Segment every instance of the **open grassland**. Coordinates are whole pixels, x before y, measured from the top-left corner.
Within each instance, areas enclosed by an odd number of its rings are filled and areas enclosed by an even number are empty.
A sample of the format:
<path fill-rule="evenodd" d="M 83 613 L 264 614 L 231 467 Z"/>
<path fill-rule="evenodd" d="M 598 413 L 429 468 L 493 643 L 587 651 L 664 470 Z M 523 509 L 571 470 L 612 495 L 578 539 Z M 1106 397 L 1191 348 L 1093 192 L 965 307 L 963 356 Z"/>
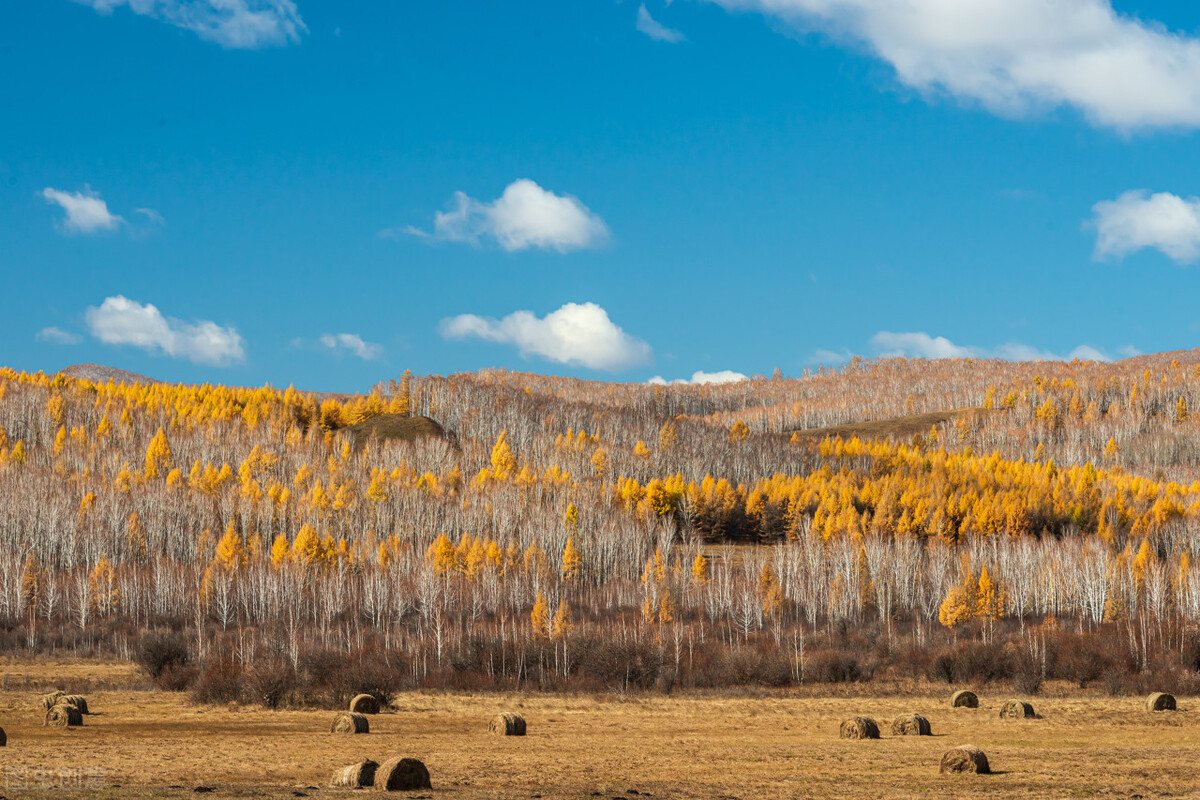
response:
<path fill-rule="evenodd" d="M 56 797 L 79 784 L 88 794 L 110 797 L 184 797 L 198 786 L 213 787 L 212 797 L 344 796 L 352 790 L 327 788 L 332 770 L 362 758 L 409 754 L 426 762 L 433 779 L 433 796 L 451 798 L 563 798 L 652 796 L 657 798 L 1016 797 L 1200 797 L 1200 698 L 1180 698 L 1179 712 L 1151 714 L 1142 699 L 1076 695 L 1031 698 L 1042 720 L 1003 721 L 996 714 L 1007 694 L 983 690 L 979 709 L 950 709 L 946 693 L 871 697 L 815 697 L 795 693 L 740 697 L 690 696 L 654 697 L 428 694 L 400 694 L 394 710 L 370 717 L 370 735 L 328 734 L 331 711 L 274 711 L 189 705 L 184 696 L 149 691 L 95 690 L 88 699 L 94 711 L 79 729 L 42 728 L 35 674 L 9 665 L 5 687 L 0 693 L 0 721 L 7 732 L 2 793 L 9 797 Z M 939 776 L 938 761 L 946 748 L 973 742 L 986 752 L 997 775 Z M 857 713 L 876 717 L 885 736 L 881 741 L 846 741 L 836 738 L 840 721 Z M 890 718 L 908 711 L 919 711 L 932 722 L 933 737 L 890 737 Z M 489 717 L 502 710 L 515 710 L 528 720 L 526 738 L 487 735 Z M 45 676 L 71 675 L 70 667 L 38 665 Z"/>

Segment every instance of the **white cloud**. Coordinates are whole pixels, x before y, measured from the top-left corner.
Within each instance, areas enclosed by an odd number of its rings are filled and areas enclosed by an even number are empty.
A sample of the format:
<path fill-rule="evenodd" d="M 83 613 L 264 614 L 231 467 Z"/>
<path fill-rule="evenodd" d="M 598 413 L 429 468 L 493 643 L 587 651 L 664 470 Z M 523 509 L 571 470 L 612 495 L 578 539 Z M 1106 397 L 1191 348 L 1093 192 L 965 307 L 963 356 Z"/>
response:
<path fill-rule="evenodd" d="M 883 356 L 902 356 L 924 358 L 966 358 L 974 354 L 970 348 L 960 347 L 944 337 L 934 337 L 922 332 L 895 333 L 881 330 L 872 337 L 871 344 Z"/>
<path fill-rule="evenodd" d="M 712 373 L 701 371 L 694 372 L 690 379 L 675 379 L 669 382 L 661 376 L 654 376 L 646 382 L 652 385 L 691 385 L 736 383 L 747 380 L 747 376 L 741 373 L 729 370 L 722 370 Z"/>
<path fill-rule="evenodd" d="M 51 326 L 42 329 L 36 336 L 37 341 L 55 344 L 66 345 L 74 345 L 80 342 L 81 338 L 78 334 L 72 333 L 56 327 Z"/>
<path fill-rule="evenodd" d="M 87 187 L 81 192 L 65 192 L 47 186 L 41 193 L 47 202 L 58 205 L 67 214 L 61 226 L 65 231 L 75 233 L 92 233 L 115 230 L 124 223 L 123 218 L 110 212 L 105 201 Z"/>
<path fill-rule="evenodd" d="M 347 333 L 338 334 L 323 334 L 318 341 L 324 347 L 331 350 L 343 349 L 364 360 L 372 360 L 381 356 L 383 352 L 382 346 L 375 343 L 365 342 L 359 335 Z"/>
<path fill-rule="evenodd" d="M 254 49 L 267 46 L 278 46 L 299 41 L 301 33 L 308 32 L 293 0 L 75 0 L 93 8 L 101 14 L 111 14 L 114 8 L 126 6 L 135 14 L 147 16 L 197 34 L 200 38 L 230 49 Z"/>
<path fill-rule="evenodd" d="M 92 336 L 107 344 L 132 345 L 151 352 L 161 352 L 173 358 L 185 358 L 197 363 L 221 366 L 244 360 L 244 352 L 241 337 L 234 328 L 220 326 L 211 321 L 201 320 L 192 324 L 164 317 L 153 304 L 142 304 L 120 295 L 106 298 L 99 307 L 89 307 L 84 315 Z"/>
<path fill-rule="evenodd" d="M 1075 348 L 1065 357 L 1024 344 L 1011 342 L 1002 344 L 990 349 L 971 346 L 961 346 L 943 337 L 935 337 L 923 332 L 898 332 L 880 331 L 871 338 L 870 343 L 878 355 L 886 357 L 900 357 L 934 359 L 952 358 L 992 358 L 1013 361 L 1049 361 L 1070 360 L 1076 358 L 1083 360 L 1110 361 L 1110 357 L 1090 345 L 1081 345 Z"/>
<path fill-rule="evenodd" d="M 603 308 L 591 302 L 580 304 L 568 303 L 541 319 L 528 311 L 517 311 L 499 320 L 466 314 L 442 320 L 438 330 L 443 337 L 457 339 L 472 337 L 516 346 L 522 356 L 535 355 L 550 361 L 612 371 L 653 362 L 653 352 L 648 344 L 626 333 L 611 321 Z"/>
<path fill-rule="evenodd" d="M 944 93 L 1007 114 L 1063 105 L 1075 107 L 1096 124 L 1127 130 L 1152 127 L 1200 125 L 1200 39 L 1167 30 L 1163 25 L 1116 13 L 1109 0 L 709 0 L 729 9 L 762 12 L 802 32 L 815 30 L 860 44 L 892 66 L 900 83 L 930 93 Z"/>
<path fill-rule="evenodd" d="M 645 5 L 640 4 L 637 15 L 636 29 L 657 41 L 676 43 L 686 40 L 685 36 L 682 32 L 667 27 L 652 18 Z"/>
<path fill-rule="evenodd" d="M 1167 192 L 1150 195 L 1144 190 L 1132 190 L 1124 193 L 1115 200 L 1098 202 L 1093 207 L 1094 216 L 1089 224 L 1097 229 L 1097 237 L 1094 256 L 1098 260 L 1112 255 L 1119 258 L 1143 248 L 1156 248 L 1178 263 L 1190 263 L 1200 257 L 1200 197 L 1183 198 Z"/>
<path fill-rule="evenodd" d="M 434 237 L 445 240 L 477 243 L 482 238 L 492 238 L 506 251 L 517 251 L 531 248 L 552 249 L 561 252 L 599 246 L 608 239 L 609 231 L 602 219 L 593 213 L 576 198 L 569 195 L 558 195 L 543 189 L 532 180 L 520 179 L 510 184 L 498 199 L 487 203 L 476 200 L 461 192 L 456 192 L 453 210 L 435 214 Z M 422 236 L 430 235 L 412 226 L 382 230 L 381 235 L 392 236 L 401 233 Z"/>
<path fill-rule="evenodd" d="M 1118 348 L 1117 353 L 1123 357 L 1127 358 L 1141 355 L 1141 351 L 1131 344 L 1128 344 Z"/>

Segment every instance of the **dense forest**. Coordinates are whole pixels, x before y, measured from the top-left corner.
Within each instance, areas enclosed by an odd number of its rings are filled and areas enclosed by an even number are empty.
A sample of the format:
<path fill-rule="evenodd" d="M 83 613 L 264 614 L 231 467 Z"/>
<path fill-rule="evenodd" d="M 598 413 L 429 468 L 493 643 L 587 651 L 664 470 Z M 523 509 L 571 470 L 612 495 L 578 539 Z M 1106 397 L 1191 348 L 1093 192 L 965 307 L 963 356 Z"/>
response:
<path fill-rule="evenodd" d="M 1200 545 L 1200 352 L 1188 351 L 1106 362 L 856 359 L 839 368 L 710 386 L 617 384 L 499 371 L 388 380 L 366 395 L 318 395 L 293 389 L 174 385 L 0 370 L 0 643 L 11 653 L 74 653 L 140 659 L 163 688 L 190 688 L 198 699 L 285 703 L 335 702 L 354 690 L 385 692 L 407 686 L 618 690 L 887 679 L 1010 680 L 1029 692 L 1051 677 L 1104 684 L 1112 692 L 1200 688 L 1200 566 L 1192 567 Z M 936 412 L 940 423 L 914 428 L 911 421 Z"/>

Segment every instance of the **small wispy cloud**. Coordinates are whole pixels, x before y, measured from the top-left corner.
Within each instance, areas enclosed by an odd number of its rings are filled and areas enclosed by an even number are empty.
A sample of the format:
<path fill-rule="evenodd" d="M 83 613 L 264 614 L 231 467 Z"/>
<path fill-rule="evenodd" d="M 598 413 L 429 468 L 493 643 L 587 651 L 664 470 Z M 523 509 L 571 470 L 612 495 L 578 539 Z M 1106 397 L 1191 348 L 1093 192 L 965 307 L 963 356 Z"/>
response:
<path fill-rule="evenodd" d="M 556 194 L 544 189 L 532 180 L 519 179 L 507 186 L 500 197 L 490 202 L 479 201 L 461 192 L 455 193 L 453 209 L 435 214 L 433 233 L 411 226 L 385 229 L 380 235 L 393 236 L 404 234 L 449 241 L 479 243 L 481 239 L 492 239 L 505 251 L 518 251 L 533 248 L 554 250 L 560 253 L 599 246 L 608 240 L 609 232 L 603 220 L 573 196 Z"/>
<path fill-rule="evenodd" d="M 338 334 L 324 334 L 317 340 L 321 346 L 331 351 L 346 351 L 363 360 L 375 360 L 383 355 L 383 347 L 378 344 L 364 341 L 358 334 L 340 333 Z"/>
<path fill-rule="evenodd" d="M 749 379 L 745 374 L 729 370 L 722 370 L 714 372 L 697 371 L 688 379 L 676 379 L 668 381 L 661 376 L 654 376 L 646 382 L 651 385 L 697 385 L 738 383 Z"/>
<path fill-rule="evenodd" d="M 88 187 L 78 192 L 63 191 L 47 186 L 42 192 L 42 196 L 47 202 L 60 207 L 65 215 L 61 225 L 62 231 L 70 233 L 87 234 L 117 230 L 125 221 L 122 217 L 110 211 L 105 201 Z"/>
<path fill-rule="evenodd" d="M 640 32 L 655 40 L 670 43 L 678 43 L 686 40 L 686 36 L 681 32 L 663 25 L 653 18 L 643 2 L 639 7 L 637 14 L 636 29 Z"/>
<path fill-rule="evenodd" d="M 77 345 L 83 338 L 77 334 L 52 326 L 41 329 L 36 335 L 36 340 L 42 342 L 61 345 Z"/>
<path fill-rule="evenodd" d="M 195 33 L 202 39 L 228 49 L 253 49 L 299 42 L 301 34 L 308 31 L 293 0 L 74 0 L 105 15 L 111 14 L 116 8 L 127 7 L 132 13 L 149 17 Z"/>
<path fill-rule="evenodd" d="M 1011 361 L 1055 361 L 1076 359 L 1098 361 L 1111 361 L 1110 357 L 1097 348 L 1087 345 L 1079 345 L 1064 356 L 1024 344 L 1012 342 L 1001 344 L 993 348 L 959 345 L 944 337 L 930 335 L 924 332 L 898 332 L 880 331 L 871 338 L 870 343 L 877 355 L 932 359 L 977 358 L 994 358 Z"/>

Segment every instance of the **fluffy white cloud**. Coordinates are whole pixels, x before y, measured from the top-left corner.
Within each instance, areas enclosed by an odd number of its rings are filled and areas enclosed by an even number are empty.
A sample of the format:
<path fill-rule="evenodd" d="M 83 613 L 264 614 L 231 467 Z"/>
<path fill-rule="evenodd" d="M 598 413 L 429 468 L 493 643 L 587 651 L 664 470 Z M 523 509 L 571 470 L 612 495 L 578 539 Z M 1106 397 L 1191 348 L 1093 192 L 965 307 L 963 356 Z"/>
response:
<path fill-rule="evenodd" d="M 142 304 L 119 295 L 106 298 L 100 306 L 87 308 L 85 318 L 91 335 L 105 344 L 132 345 L 151 352 L 161 352 L 171 357 L 188 359 L 196 363 L 222 366 L 245 359 L 242 340 L 234 328 L 220 326 L 211 321 L 201 320 L 192 324 L 164 317 L 153 304 Z"/>
<path fill-rule="evenodd" d="M 231 49 L 254 49 L 267 46 L 277 46 L 300 41 L 300 34 L 307 31 L 293 0 L 75 0 L 94 9 L 102 14 L 111 14 L 115 8 L 126 6 L 135 14 L 144 15 L 193 32 L 203 39 Z"/>
<path fill-rule="evenodd" d="M 944 337 L 935 337 L 923 332 L 898 332 L 880 331 L 871 338 L 870 344 L 879 355 L 887 357 L 895 356 L 932 359 L 953 358 L 994 358 L 1012 361 L 1040 361 L 1080 359 L 1084 360 L 1107 361 L 1112 360 L 1101 351 L 1088 345 L 1081 345 L 1073 349 L 1065 358 L 1048 351 L 1019 343 L 1005 343 L 991 349 L 958 345 Z"/>
<path fill-rule="evenodd" d="M 569 303 L 540 319 L 528 311 L 517 311 L 499 320 L 466 314 L 443 320 L 438 327 L 442 337 L 456 339 L 472 337 L 516 346 L 522 356 L 535 355 L 553 362 L 580 365 L 593 369 L 616 370 L 649 363 L 653 360 L 652 349 L 648 344 L 628 334 L 612 322 L 604 308 L 590 302 L 581 304 Z"/>
<path fill-rule="evenodd" d="M 68 232 L 84 234 L 115 230 L 124 223 L 123 217 L 110 212 L 106 202 L 88 188 L 81 192 L 67 192 L 47 187 L 41 193 L 47 202 L 58 205 L 66 214 L 62 228 Z"/>
<path fill-rule="evenodd" d="M 1200 39 L 1167 30 L 1163 25 L 1116 13 L 1109 0 L 710 0 L 728 9 L 758 11 L 802 31 L 818 31 L 860 44 L 892 66 L 900 83 L 927 92 L 943 92 L 1009 115 L 1033 108 L 1066 105 L 1078 109 L 1097 124 L 1123 129 L 1200 125 Z"/>
<path fill-rule="evenodd" d="M 609 233 L 606 224 L 576 198 L 568 195 L 557 195 L 542 188 L 532 180 L 520 179 L 510 184 L 499 198 L 491 202 L 481 202 L 461 192 L 456 192 L 453 210 L 436 213 L 433 236 L 440 239 L 476 243 L 482 238 L 492 238 L 506 251 L 517 251 L 532 248 L 551 249 L 560 252 L 599 246 L 607 240 Z M 400 233 L 428 236 L 424 231 L 410 227 L 384 230 L 381 235 Z"/>
<path fill-rule="evenodd" d="M 318 340 L 321 345 L 330 350 L 335 350 L 343 349 L 364 360 L 372 360 L 382 356 L 383 350 L 381 345 L 364 341 L 359 335 L 347 333 L 338 334 L 324 334 Z"/>
<path fill-rule="evenodd" d="M 1119 258 L 1143 248 L 1156 248 L 1178 263 L 1194 262 L 1200 255 L 1200 197 L 1183 198 L 1167 192 L 1150 195 L 1144 190 L 1134 190 L 1123 193 L 1115 200 L 1098 202 L 1093 207 L 1094 216 L 1090 223 L 1098 231 L 1094 255 L 1098 260 L 1112 255 Z"/>
<path fill-rule="evenodd" d="M 665 26 L 653 19 L 643 3 L 639 7 L 637 15 L 636 29 L 657 41 L 676 43 L 686 40 L 683 33 Z"/>
<path fill-rule="evenodd" d="M 712 373 L 701 371 L 694 372 L 690 379 L 675 379 L 669 382 L 661 376 L 655 376 L 646 382 L 652 385 L 690 385 L 734 383 L 747 380 L 747 376 L 741 373 L 729 370 L 723 370 Z"/>
<path fill-rule="evenodd" d="M 73 345 L 78 344 L 82 338 L 78 335 L 53 326 L 41 329 L 36 336 L 37 341 L 55 344 L 68 345 Z"/>

